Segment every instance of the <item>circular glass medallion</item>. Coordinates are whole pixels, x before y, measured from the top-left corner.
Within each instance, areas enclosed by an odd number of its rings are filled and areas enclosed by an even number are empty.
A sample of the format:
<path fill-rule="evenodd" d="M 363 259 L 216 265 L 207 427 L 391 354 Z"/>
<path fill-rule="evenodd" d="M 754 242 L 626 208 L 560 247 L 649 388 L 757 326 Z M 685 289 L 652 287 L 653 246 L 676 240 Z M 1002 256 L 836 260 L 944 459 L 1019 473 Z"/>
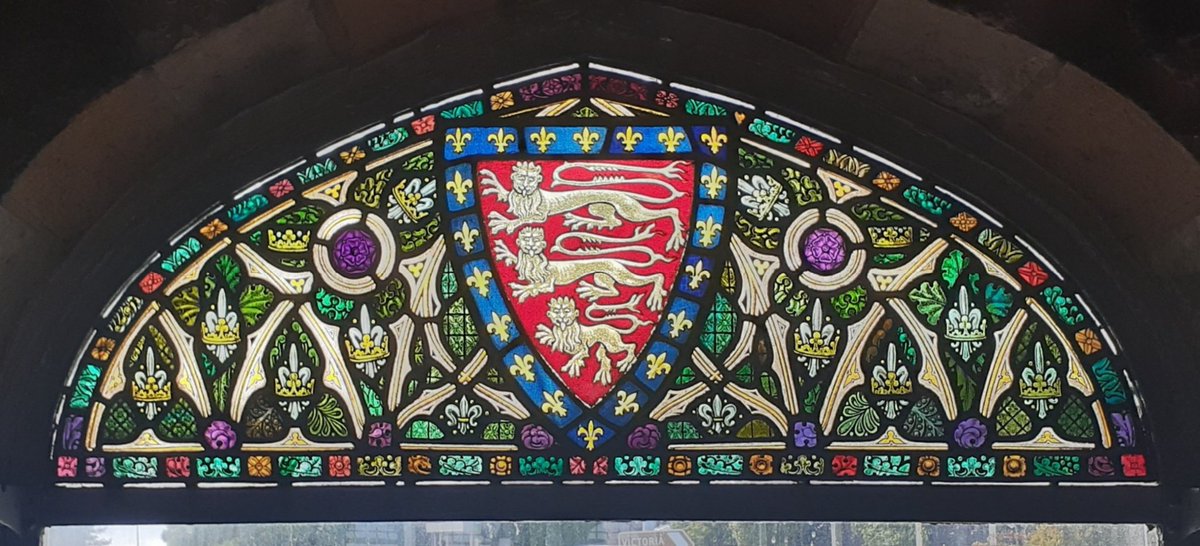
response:
<path fill-rule="evenodd" d="M 826 273 L 836 270 L 843 266 L 846 260 L 846 245 L 843 237 L 838 231 L 828 228 L 818 228 L 811 232 L 804 241 L 804 256 L 806 260 L 816 271 Z"/>
<path fill-rule="evenodd" d="M 352 277 L 361 276 L 369 271 L 375 264 L 377 253 L 377 244 L 373 236 L 368 232 L 356 229 L 350 229 L 339 235 L 335 241 L 333 251 L 334 264 L 337 270 L 344 275 Z"/>

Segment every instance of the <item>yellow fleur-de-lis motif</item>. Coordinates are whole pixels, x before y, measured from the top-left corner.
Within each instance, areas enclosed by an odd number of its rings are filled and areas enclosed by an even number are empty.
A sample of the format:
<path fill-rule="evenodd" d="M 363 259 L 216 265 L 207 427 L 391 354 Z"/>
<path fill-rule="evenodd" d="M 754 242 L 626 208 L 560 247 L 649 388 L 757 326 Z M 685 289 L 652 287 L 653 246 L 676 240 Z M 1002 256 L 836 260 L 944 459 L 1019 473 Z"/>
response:
<path fill-rule="evenodd" d="M 589 420 L 586 427 L 582 426 L 579 427 L 576 434 L 586 442 L 586 449 L 590 451 L 594 450 L 596 441 L 605 434 L 605 430 L 595 424 L 594 420 Z"/>
<path fill-rule="evenodd" d="M 682 143 L 685 138 L 685 134 L 680 131 L 676 131 L 674 127 L 668 127 L 666 131 L 659 134 L 657 139 L 660 144 L 663 144 L 667 153 L 674 153 L 679 145 Z"/>
<path fill-rule="evenodd" d="M 710 128 L 709 132 L 701 135 L 700 140 L 707 145 L 712 154 L 717 154 L 722 146 L 728 141 L 728 136 L 719 132 L 715 126 Z"/>
<path fill-rule="evenodd" d="M 708 173 L 701 176 L 701 185 L 706 189 L 708 198 L 714 199 L 718 197 L 721 190 L 727 182 L 727 178 L 716 166 L 712 166 Z"/>
<path fill-rule="evenodd" d="M 541 410 L 547 415 L 552 414 L 561 417 L 566 417 L 567 411 L 563 400 L 565 395 L 562 390 L 557 390 L 552 394 L 547 391 L 542 392 L 544 401 L 541 405 Z"/>
<path fill-rule="evenodd" d="M 466 284 L 477 291 L 481 297 L 486 298 L 490 290 L 489 285 L 489 280 L 493 278 L 492 272 L 487 270 L 481 270 L 477 267 L 473 267 L 472 273 L 466 280 Z"/>
<path fill-rule="evenodd" d="M 499 128 L 495 133 L 488 135 L 487 139 L 489 143 L 493 144 L 496 148 L 497 153 L 501 154 L 505 152 L 508 146 L 512 144 L 515 140 L 515 135 L 506 132 L 504 128 Z"/>
<path fill-rule="evenodd" d="M 705 269 L 702 260 L 698 260 L 693 263 L 686 266 L 685 269 L 685 273 L 689 275 L 688 287 L 692 290 L 698 290 L 702 282 L 711 276 L 711 272 Z"/>
<path fill-rule="evenodd" d="M 454 153 L 458 154 L 463 152 L 467 144 L 472 138 L 472 134 L 463 132 L 461 128 L 456 128 L 453 134 L 447 134 L 445 138 L 446 142 L 451 144 Z"/>
<path fill-rule="evenodd" d="M 623 144 L 623 148 L 625 152 L 633 152 L 639 142 L 643 139 L 643 135 L 634 131 L 633 127 L 630 126 L 615 135 L 616 140 Z"/>
<path fill-rule="evenodd" d="M 540 153 L 546 153 L 549 147 L 556 139 L 556 134 L 546 131 L 546 127 L 541 127 L 538 132 L 530 134 L 530 141 L 537 146 Z"/>
<path fill-rule="evenodd" d="M 619 416 L 635 413 L 640 410 L 640 405 L 637 401 L 637 392 L 618 391 L 616 395 L 617 402 L 614 407 L 614 415 Z"/>
<path fill-rule="evenodd" d="M 660 353 L 658 354 L 649 354 L 646 359 L 648 364 L 647 371 L 647 379 L 655 379 L 656 377 L 670 373 L 671 369 L 671 364 L 666 361 L 667 353 Z"/>
<path fill-rule="evenodd" d="M 446 182 L 445 187 L 455 198 L 456 202 L 460 205 L 466 204 L 467 197 L 473 185 L 473 181 L 469 178 L 462 176 L 462 171 L 456 170 L 452 179 Z"/>
<path fill-rule="evenodd" d="M 501 343 L 506 343 L 511 337 L 509 330 L 509 326 L 512 322 L 512 317 L 508 314 L 501 315 L 493 311 L 491 314 L 491 321 L 487 324 L 486 328 L 489 333 L 496 336 Z"/>
<path fill-rule="evenodd" d="M 575 133 L 572 138 L 579 145 L 582 152 L 585 153 L 590 153 L 593 147 L 601 136 L 596 132 L 585 126 L 579 133 Z"/>
<path fill-rule="evenodd" d="M 472 252 L 474 243 L 478 238 L 479 234 L 479 230 L 472 227 L 467 222 L 463 222 L 458 230 L 453 233 L 453 238 L 461 244 L 465 252 Z"/>
<path fill-rule="evenodd" d="M 668 314 L 668 321 L 670 325 L 669 336 L 674 339 L 679 337 L 679 336 L 683 331 L 691 328 L 693 324 L 693 321 L 687 318 L 686 312 L 682 310 L 676 313 L 672 313 Z"/>
<path fill-rule="evenodd" d="M 509 366 L 509 370 L 512 375 L 523 379 L 528 382 L 532 382 L 535 378 L 533 371 L 534 356 L 530 354 L 524 355 L 516 355 L 513 360 L 513 364 Z"/>
<path fill-rule="evenodd" d="M 710 215 L 703 221 L 697 223 L 697 229 L 700 235 L 699 244 L 704 247 L 709 247 L 714 245 L 716 237 L 721 231 L 722 225 L 715 221 L 714 217 Z"/>

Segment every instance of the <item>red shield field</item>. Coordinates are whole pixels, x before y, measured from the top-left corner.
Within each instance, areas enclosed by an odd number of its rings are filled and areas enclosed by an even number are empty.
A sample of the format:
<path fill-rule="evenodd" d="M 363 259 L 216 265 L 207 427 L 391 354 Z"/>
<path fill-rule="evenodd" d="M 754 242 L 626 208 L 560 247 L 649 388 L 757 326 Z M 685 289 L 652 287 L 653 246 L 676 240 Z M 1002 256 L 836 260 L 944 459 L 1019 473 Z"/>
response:
<path fill-rule="evenodd" d="M 631 368 L 662 317 L 668 293 L 678 274 L 691 220 L 694 167 L 689 162 L 657 160 L 615 161 L 589 160 L 585 161 L 491 161 L 478 163 L 477 180 L 489 250 L 502 286 L 522 328 L 541 357 L 579 401 L 591 407 L 600 401 Z"/>

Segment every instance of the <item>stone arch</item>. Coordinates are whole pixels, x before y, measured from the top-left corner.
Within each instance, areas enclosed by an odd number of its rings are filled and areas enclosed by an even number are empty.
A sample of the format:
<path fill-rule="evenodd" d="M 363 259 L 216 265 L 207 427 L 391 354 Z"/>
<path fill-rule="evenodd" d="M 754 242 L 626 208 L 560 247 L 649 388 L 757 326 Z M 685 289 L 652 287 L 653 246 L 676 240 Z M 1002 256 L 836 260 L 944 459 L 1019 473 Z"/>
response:
<path fill-rule="evenodd" d="M 81 251 L 77 251 L 73 262 L 78 264 L 90 262 L 96 264 L 86 278 L 93 279 L 102 284 L 107 283 L 112 286 L 121 281 L 117 278 L 133 267 L 141 258 L 132 257 L 134 253 L 107 256 L 97 260 L 98 255 L 93 249 L 90 260 L 86 255 L 90 253 L 86 248 L 89 243 L 95 245 L 107 240 L 113 240 L 120 222 L 118 218 L 121 214 L 128 214 L 138 208 L 132 205 L 118 206 L 114 212 L 110 212 L 107 220 L 100 223 L 91 233 L 87 234 L 83 240 L 83 246 Z M 1065 227 L 1063 233 L 1078 233 L 1077 226 L 1085 226 L 1092 227 L 1094 220 L 1087 220 L 1085 215 L 1076 215 L 1069 212 L 1064 214 L 1060 207 L 1055 207 L 1052 203 L 1063 203 L 1068 202 L 1059 200 L 1058 191 L 1067 194 L 1070 190 L 1058 185 L 1059 190 L 1049 195 L 1056 195 L 1046 199 L 1051 205 L 1045 207 L 1053 213 L 1047 214 L 1048 218 L 1033 219 L 1034 222 L 1046 222 L 1042 229 L 1050 233 L 1055 229 L 1044 229 L 1050 226 L 1060 227 L 1073 224 L 1076 228 Z M 956 167 L 953 160 L 939 159 L 935 153 L 931 153 L 927 150 L 923 152 L 914 152 L 910 155 L 905 154 L 906 150 L 896 149 L 904 147 L 897 135 L 903 134 L 903 130 L 893 127 L 891 137 L 885 136 L 878 138 L 897 144 L 887 148 L 896 150 L 896 154 L 902 157 L 921 157 L 925 158 L 922 163 L 933 166 L 934 169 L 945 172 L 944 176 L 966 175 L 967 171 Z M 913 114 L 922 109 L 928 109 L 920 103 L 902 94 L 894 94 L 890 91 L 880 92 L 876 86 L 873 91 L 868 91 L 868 96 L 887 95 L 892 102 L 888 103 L 888 108 L 879 108 L 883 110 L 890 110 L 894 113 L 885 114 L 883 117 L 894 120 L 898 118 L 906 119 L 913 118 L 925 118 L 925 114 Z M 388 57 L 374 63 L 373 68 L 377 69 L 381 66 L 386 66 L 389 62 L 406 66 L 411 71 L 415 72 L 428 68 L 422 61 L 418 60 L 423 49 L 430 48 L 437 40 L 429 39 L 423 43 L 421 42 L 408 46 L 407 51 L 402 50 L 392 54 Z M 1029 174 L 1028 180 L 1034 180 L 1045 181 L 1047 185 L 1055 186 L 1054 182 L 1047 178 L 1035 168 L 1030 168 L 1024 160 L 1014 154 L 1008 154 L 1003 150 L 998 154 L 1006 159 L 994 160 L 989 163 L 1003 163 L 1001 170 L 1006 171 L 1010 174 L 1017 173 L 1022 175 Z M 692 77 L 703 77 L 705 71 L 700 67 L 704 64 L 696 61 L 694 52 L 685 52 L 678 48 L 674 48 L 667 46 L 666 51 L 672 60 L 677 61 L 680 68 L 674 69 L 681 73 L 696 74 Z M 258 164 L 259 160 L 252 158 L 239 158 L 240 165 L 230 164 L 206 167 L 213 169 L 206 172 L 210 175 L 227 176 L 231 178 L 238 173 L 242 173 L 251 168 L 256 168 L 260 172 L 267 170 L 267 165 Z M 303 123 L 294 123 L 290 128 L 297 140 L 308 139 L 310 145 L 318 145 L 321 139 L 327 138 L 331 133 L 326 129 L 318 130 L 315 126 L 305 127 Z M 314 84 L 309 84 L 311 89 L 327 86 L 335 89 L 348 84 L 343 82 L 354 81 L 354 77 L 365 78 L 358 81 L 371 81 L 364 74 L 365 70 L 356 74 L 338 73 L 331 76 L 327 80 Z M 931 137 L 940 141 L 945 135 L 954 134 L 958 131 L 968 134 L 977 129 L 967 124 L 962 124 L 954 120 L 936 119 L 943 124 L 932 130 L 943 137 Z M 1021 200 L 1014 197 L 997 196 L 994 192 L 989 194 L 987 189 L 980 187 L 978 192 L 984 200 L 996 204 L 997 208 L 1002 209 L 1006 206 L 1011 206 Z M 278 113 L 287 109 L 270 111 L 274 108 L 283 108 L 280 104 L 287 101 L 287 97 L 263 106 L 259 111 L 257 121 L 268 119 L 279 119 Z M 1101 251 L 1090 247 L 1080 251 L 1081 256 L 1073 260 L 1082 264 L 1088 261 L 1088 253 L 1094 252 L 1098 255 L 1120 255 L 1124 253 L 1115 247 L 1104 247 Z M 236 153 L 237 143 L 237 137 L 224 142 L 229 142 L 223 150 L 220 145 L 209 151 L 209 158 L 223 157 L 227 158 Z M 251 114 L 241 120 L 236 120 L 230 125 L 219 131 L 229 136 L 235 134 L 240 130 L 245 130 L 255 115 Z M 854 82 L 854 78 L 862 78 L 851 74 L 840 74 L 838 78 L 832 78 L 842 85 L 857 89 L 872 89 L 872 85 L 862 85 L 865 80 L 859 80 L 855 86 L 844 82 Z M 1123 275 L 1119 272 L 1095 273 L 1099 277 L 1110 275 L 1122 280 L 1102 279 L 1096 280 L 1096 286 L 1107 286 L 1107 283 L 1121 284 L 1129 280 L 1127 274 Z M 441 81 L 442 89 L 472 83 L 469 79 L 463 79 L 455 80 L 456 76 L 452 75 L 443 75 Z M 210 191 L 191 191 L 191 197 L 198 197 L 202 199 L 214 200 L 223 193 L 215 188 Z M 856 107 L 862 108 L 861 101 L 856 100 L 844 100 L 833 109 L 844 113 Z M 359 110 L 349 116 L 365 122 L 371 117 L 367 115 L 373 108 L 361 105 Z M 1051 248 L 1055 249 L 1057 256 L 1069 255 L 1071 253 L 1063 254 L 1058 249 L 1069 247 L 1065 242 L 1071 236 L 1062 236 L 1063 241 L 1056 244 L 1052 241 L 1047 243 Z M 972 144 L 971 149 L 986 148 L 990 145 L 987 136 L 977 136 L 979 141 Z M 621 51 L 617 49 L 604 56 L 618 58 L 625 56 L 632 56 L 632 48 Z M 148 219 L 143 221 L 143 226 L 158 225 L 165 225 L 165 219 Z M 578 44 L 572 45 L 563 43 L 563 51 L 586 51 Z M 496 39 L 509 39 L 502 30 L 493 27 L 491 31 Z M 189 165 L 194 168 L 204 167 L 204 159 L 190 159 Z M 860 119 L 852 130 L 858 131 L 863 130 L 868 123 L 866 119 Z M 34 355 L 38 352 L 23 352 L 22 346 L 18 345 L 13 348 L 14 354 Z M 999 181 L 1008 177 L 997 173 L 988 173 L 988 177 Z M 14 208 L 25 209 L 22 201 L 13 196 Z M 1022 182 L 1004 181 L 1003 184 L 1009 184 L 1009 188 L 1022 187 Z M 804 81 L 803 78 L 797 78 L 784 75 L 778 79 L 783 80 L 789 79 L 798 83 Z M 33 317 L 46 317 L 47 311 L 34 310 Z M 164 196 L 172 192 L 173 188 L 162 187 L 158 190 Z M 1107 240 L 1103 234 L 1080 239 Z M 827 68 L 818 63 L 808 69 L 820 71 Z M 535 45 L 523 44 L 519 48 L 526 48 L 530 51 L 537 49 Z M 170 167 L 163 167 L 158 171 L 165 174 L 174 170 Z M 1142 236 L 1149 238 L 1151 233 L 1158 233 L 1148 228 Z M 166 208 L 158 214 L 165 216 L 170 215 L 169 208 Z M 186 156 L 199 157 L 190 153 L 180 153 L 179 156 Z M 1148 307 L 1155 308 L 1156 304 L 1150 303 L 1142 303 Z M 298 100 L 298 102 L 312 101 L 313 97 Z M 281 144 L 278 149 L 282 155 L 286 153 Z M 1164 469 L 1171 469 L 1170 462 L 1164 464 Z M 242 145 L 248 144 L 251 139 L 241 140 Z M 116 263 L 123 263 L 129 265 L 123 269 Z M 720 77 L 710 76 L 706 79 L 720 80 Z M 930 141 L 922 141 L 923 146 L 928 147 Z M 1130 241 L 1137 240 L 1121 238 L 1128 245 Z M 781 93 L 778 98 L 773 100 L 780 101 L 784 100 Z M 1183 205 L 1186 200 L 1181 200 L 1175 203 Z M 927 113 L 932 117 L 937 117 L 937 113 Z M 1122 229 L 1118 231 L 1118 237 L 1126 230 Z M 695 41 L 687 41 L 684 43 L 699 44 Z M 948 148 L 943 141 L 937 144 Z M 1057 213 L 1061 214 L 1061 218 L 1052 217 Z M 60 282 L 67 278 L 65 274 L 60 278 Z M 726 72 L 726 78 L 732 75 L 732 72 Z M 37 209 L 42 207 L 30 206 L 29 209 Z M 1176 216 L 1173 214 L 1165 214 L 1164 217 Z M 1149 391 L 1153 392 L 1153 386 L 1148 386 Z M 731 82 L 724 85 L 734 87 Z M 1168 349 L 1156 348 L 1155 350 L 1170 350 Z M 826 79 L 825 84 L 833 83 Z M 246 125 L 238 127 L 239 122 Z M 765 67 L 767 63 L 763 63 L 760 67 Z M 898 110 L 904 114 L 895 114 Z M 88 301 L 86 297 L 79 301 Z M 176 174 L 182 172 L 175 169 Z M 182 157 L 186 161 L 188 157 Z M 36 340 L 36 337 L 28 339 Z M 957 145 L 962 146 L 960 141 Z M 36 345 L 37 341 L 31 342 Z M 574 50 L 570 48 L 579 48 Z"/>

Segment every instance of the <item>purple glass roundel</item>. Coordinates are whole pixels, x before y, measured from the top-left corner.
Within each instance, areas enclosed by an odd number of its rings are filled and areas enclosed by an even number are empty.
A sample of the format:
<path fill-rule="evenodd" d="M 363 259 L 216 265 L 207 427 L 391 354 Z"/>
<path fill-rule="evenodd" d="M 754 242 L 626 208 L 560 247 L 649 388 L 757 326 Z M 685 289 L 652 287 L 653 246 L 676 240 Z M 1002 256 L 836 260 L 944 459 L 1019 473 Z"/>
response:
<path fill-rule="evenodd" d="M 812 268 L 820 272 L 828 272 L 838 269 L 846 262 L 846 245 L 843 237 L 837 230 L 826 228 L 818 228 L 809 234 L 804 243 L 804 257 Z"/>
<path fill-rule="evenodd" d="M 377 244 L 372 235 L 364 231 L 354 229 L 350 229 L 339 235 L 335 241 L 333 251 L 334 265 L 340 273 L 350 276 L 360 276 L 369 271 L 374 264 L 377 252 Z"/>

